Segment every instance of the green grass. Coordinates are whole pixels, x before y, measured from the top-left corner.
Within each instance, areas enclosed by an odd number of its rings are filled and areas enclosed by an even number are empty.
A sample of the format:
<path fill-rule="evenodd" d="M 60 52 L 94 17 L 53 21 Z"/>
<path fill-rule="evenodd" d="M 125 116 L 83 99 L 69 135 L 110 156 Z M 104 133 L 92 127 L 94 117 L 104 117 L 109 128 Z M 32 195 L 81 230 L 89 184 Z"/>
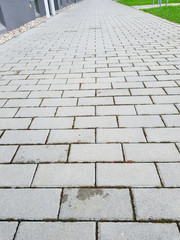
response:
<path fill-rule="evenodd" d="M 147 12 L 160 17 L 176 23 L 180 23 L 180 5 L 178 6 L 167 6 L 154 8 L 146 9 L 141 9 L 142 11 Z"/>
<path fill-rule="evenodd" d="M 116 1 L 122 4 L 130 6 L 145 5 L 152 5 L 152 2 L 154 1 L 150 0 L 118 0 Z M 168 3 L 180 3 L 180 0 L 169 0 Z M 166 0 L 162 0 L 162 3 L 165 4 L 166 2 Z M 154 3 L 157 4 L 158 2 L 158 0 L 155 0 Z"/>

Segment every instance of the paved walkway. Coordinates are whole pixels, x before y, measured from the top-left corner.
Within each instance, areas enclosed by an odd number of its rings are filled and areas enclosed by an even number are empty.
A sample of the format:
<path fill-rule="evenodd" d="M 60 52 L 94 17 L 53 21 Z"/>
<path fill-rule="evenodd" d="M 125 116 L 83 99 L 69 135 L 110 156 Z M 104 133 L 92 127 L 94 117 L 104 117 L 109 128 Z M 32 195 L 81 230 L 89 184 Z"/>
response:
<path fill-rule="evenodd" d="M 63 12 L 57 16 L 0 46 L 0 90 L 0 189 L 0 240 L 144 240 L 179 240 L 178 220 L 180 221 L 180 95 L 180 64 L 179 60 L 180 26 L 109 0 L 85 0 Z"/>

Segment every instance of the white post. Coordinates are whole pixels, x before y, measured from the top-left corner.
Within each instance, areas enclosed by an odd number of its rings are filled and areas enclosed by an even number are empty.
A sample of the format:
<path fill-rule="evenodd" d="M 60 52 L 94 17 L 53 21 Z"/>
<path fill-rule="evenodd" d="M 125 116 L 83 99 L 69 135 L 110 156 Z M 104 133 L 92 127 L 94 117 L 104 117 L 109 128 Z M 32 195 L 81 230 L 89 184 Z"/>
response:
<path fill-rule="evenodd" d="M 50 14 L 49 9 L 48 0 L 44 0 L 45 9 L 47 18 L 50 18 Z"/>
<path fill-rule="evenodd" d="M 54 0 L 49 0 L 50 8 L 51 14 L 54 15 L 56 14 L 55 9 Z"/>

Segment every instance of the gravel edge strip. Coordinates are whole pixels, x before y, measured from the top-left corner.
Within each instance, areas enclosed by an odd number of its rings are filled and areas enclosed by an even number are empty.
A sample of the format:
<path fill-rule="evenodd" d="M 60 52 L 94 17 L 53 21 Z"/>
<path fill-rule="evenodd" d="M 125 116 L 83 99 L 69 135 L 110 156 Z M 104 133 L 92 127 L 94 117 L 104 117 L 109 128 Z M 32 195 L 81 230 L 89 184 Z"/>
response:
<path fill-rule="evenodd" d="M 32 21 L 25 24 L 18 28 L 1 35 L 0 36 L 0 45 L 15 37 L 28 30 L 47 20 L 47 18 L 45 15 L 44 17 L 38 18 Z"/>

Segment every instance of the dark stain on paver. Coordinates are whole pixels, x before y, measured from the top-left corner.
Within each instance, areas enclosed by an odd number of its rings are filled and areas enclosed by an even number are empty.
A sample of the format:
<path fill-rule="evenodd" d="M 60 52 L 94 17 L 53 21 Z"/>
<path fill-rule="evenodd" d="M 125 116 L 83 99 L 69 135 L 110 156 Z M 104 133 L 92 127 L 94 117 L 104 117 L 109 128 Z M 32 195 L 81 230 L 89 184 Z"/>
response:
<path fill-rule="evenodd" d="M 102 196 L 103 194 L 103 190 L 99 189 L 80 189 L 78 190 L 77 199 L 78 199 L 82 201 L 87 200 L 85 199 L 90 199 L 90 198 L 95 196 L 98 195 Z M 110 194 L 107 193 L 102 197 L 105 198 Z"/>
<path fill-rule="evenodd" d="M 109 196 L 109 193 L 107 193 L 102 197 L 105 198 Z"/>
<path fill-rule="evenodd" d="M 68 194 L 64 194 L 62 198 L 62 203 L 65 203 L 68 199 Z"/>

